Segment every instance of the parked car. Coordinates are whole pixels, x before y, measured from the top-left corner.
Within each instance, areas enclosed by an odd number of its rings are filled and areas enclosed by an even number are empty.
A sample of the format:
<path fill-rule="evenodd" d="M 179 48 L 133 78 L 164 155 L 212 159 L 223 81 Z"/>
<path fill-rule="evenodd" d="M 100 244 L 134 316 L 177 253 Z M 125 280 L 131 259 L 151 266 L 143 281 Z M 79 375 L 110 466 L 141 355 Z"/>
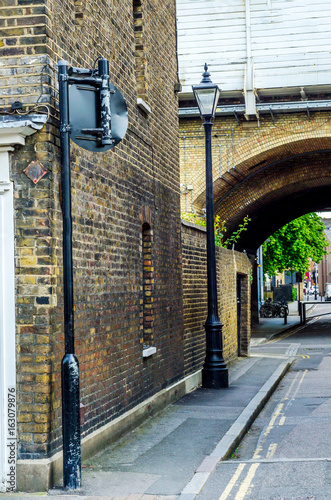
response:
<path fill-rule="evenodd" d="M 311 287 L 310 288 L 309 294 L 313 295 L 314 293 L 315 295 L 315 286 Z M 316 286 L 316 292 L 318 295 L 319 291 L 319 287 L 317 286 Z"/>
<path fill-rule="evenodd" d="M 326 283 L 325 288 L 325 300 L 327 301 L 331 301 L 331 283 Z"/>

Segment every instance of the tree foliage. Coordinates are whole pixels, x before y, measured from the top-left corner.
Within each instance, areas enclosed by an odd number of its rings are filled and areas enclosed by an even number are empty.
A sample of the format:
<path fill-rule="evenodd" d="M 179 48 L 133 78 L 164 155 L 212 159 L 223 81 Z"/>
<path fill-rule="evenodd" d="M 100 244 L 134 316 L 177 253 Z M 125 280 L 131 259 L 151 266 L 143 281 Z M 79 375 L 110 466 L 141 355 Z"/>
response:
<path fill-rule="evenodd" d="M 220 217 L 218 216 L 215 217 L 215 243 L 225 248 L 234 248 L 235 245 L 239 240 L 243 232 L 247 231 L 247 227 L 251 219 L 247 214 L 243 220 L 242 224 L 239 224 L 238 229 L 228 236 L 224 235 L 227 231 L 225 221 L 220 222 Z"/>
<path fill-rule="evenodd" d="M 329 243 L 324 233 L 325 227 L 320 217 L 315 213 L 310 213 L 296 219 L 287 224 L 275 232 L 263 245 L 263 262 L 264 272 L 271 276 L 284 271 L 299 272 L 303 274 L 309 270 L 309 258 L 318 264 L 327 253 L 325 249 Z"/>
<path fill-rule="evenodd" d="M 244 217 L 243 222 L 239 225 L 237 230 L 227 237 L 224 235 L 227 231 L 226 225 L 225 221 L 221 221 L 220 216 L 216 215 L 214 220 L 215 240 L 215 245 L 225 248 L 233 248 L 240 238 L 242 232 L 247 231 L 247 226 L 251 220 L 248 215 Z M 192 222 L 201 226 L 206 227 L 206 217 L 201 218 L 197 214 L 184 212 L 180 215 L 182 219 Z"/>

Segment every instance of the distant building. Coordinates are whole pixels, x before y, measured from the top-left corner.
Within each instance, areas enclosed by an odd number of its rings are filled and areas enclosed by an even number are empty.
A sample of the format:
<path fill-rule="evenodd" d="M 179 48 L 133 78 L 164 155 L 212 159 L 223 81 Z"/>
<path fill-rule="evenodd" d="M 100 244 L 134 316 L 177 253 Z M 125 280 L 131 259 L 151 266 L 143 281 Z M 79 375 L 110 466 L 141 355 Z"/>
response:
<path fill-rule="evenodd" d="M 324 234 L 325 232 L 326 237 L 330 243 L 326 249 L 327 253 L 328 254 L 324 255 L 322 261 L 318 265 L 318 274 L 319 294 L 324 296 L 326 289 L 326 283 L 331 283 L 331 219 L 323 218 L 324 226 L 325 224 L 325 229 Z"/>

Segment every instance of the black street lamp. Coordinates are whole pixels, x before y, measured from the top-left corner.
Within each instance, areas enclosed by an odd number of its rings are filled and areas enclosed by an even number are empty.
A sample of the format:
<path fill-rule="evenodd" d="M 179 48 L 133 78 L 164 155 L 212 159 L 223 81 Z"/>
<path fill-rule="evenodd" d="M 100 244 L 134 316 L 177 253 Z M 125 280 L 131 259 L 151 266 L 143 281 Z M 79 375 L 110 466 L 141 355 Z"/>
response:
<path fill-rule="evenodd" d="M 220 91 L 217 85 L 212 83 L 207 64 L 205 64 L 203 76 L 201 84 L 191 86 L 198 105 L 201 117 L 204 119 L 205 137 L 206 171 L 206 215 L 207 223 L 206 227 L 207 231 L 207 276 L 208 298 L 208 316 L 205 324 L 206 338 L 206 355 L 202 373 L 202 386 L 205 388 L 211 388 L 218 389 L 228 387 L 228 370 L 223 357 L 222 332 L 223 325 L 220 321 L 218 314 L 215 245 L 214 220 L 213 184 L 212 171 L 212 159 L 211 138 L 212 120 L 215 116 L 216 108 L 219 99 Z"/>

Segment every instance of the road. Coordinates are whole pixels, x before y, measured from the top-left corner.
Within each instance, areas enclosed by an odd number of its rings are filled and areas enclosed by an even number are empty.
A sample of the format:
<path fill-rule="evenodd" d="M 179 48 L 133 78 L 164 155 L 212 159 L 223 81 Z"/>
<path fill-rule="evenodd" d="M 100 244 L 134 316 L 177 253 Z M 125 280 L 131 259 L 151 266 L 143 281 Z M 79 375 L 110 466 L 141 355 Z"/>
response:
<path fill-rule="evenodd" d="M 331 500 L 331 315 L 321 316 L 326 312 L 331 311 L 331 304 L 323 304 L 315 308 L 314 314 L 321 314 L 320 318 L 313 318 L 308 324 L 282 336 L 254 348 L 250 353 L 254 356 L 294 358 L 293 365 L 264 409 L 255 421 L 252 427 L 230 460 L 220 463 L 197 498 L 203 500 Z"/>

